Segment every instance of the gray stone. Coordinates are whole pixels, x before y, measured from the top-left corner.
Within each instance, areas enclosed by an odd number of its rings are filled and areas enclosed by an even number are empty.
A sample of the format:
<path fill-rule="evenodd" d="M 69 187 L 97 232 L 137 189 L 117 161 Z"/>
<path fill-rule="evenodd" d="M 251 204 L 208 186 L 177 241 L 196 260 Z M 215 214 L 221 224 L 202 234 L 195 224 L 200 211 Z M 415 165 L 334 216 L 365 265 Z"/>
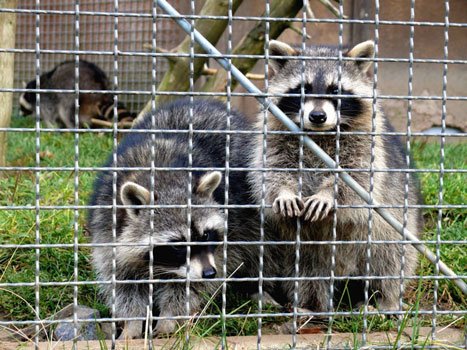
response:
<path fill-rule="evenodd" d="M 77 327 L 77 340 L 99 340 L 99 334 L 97 324 L 94 320 L 100 317 L 99 311 L 88 307 L 82 306 L 78 306 L 76 312 L 78 319 L 87 320 L 91 322 L 78 322 Z M 75 326 L 75 322 L 62 322 L 57 324 L 53 335 L 55 340 L 59 340 L 64 341 L 71 340 L 75 339 L 74 332 Z M 73 320 L 73 315 L 66 319 L 68 320 Z"/>

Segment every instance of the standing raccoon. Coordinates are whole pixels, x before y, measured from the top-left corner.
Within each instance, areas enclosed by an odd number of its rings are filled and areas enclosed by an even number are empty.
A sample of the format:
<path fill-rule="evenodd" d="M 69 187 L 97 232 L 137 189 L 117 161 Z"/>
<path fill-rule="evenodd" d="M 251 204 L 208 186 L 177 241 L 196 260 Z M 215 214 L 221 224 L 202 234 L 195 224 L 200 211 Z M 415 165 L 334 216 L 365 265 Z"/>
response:
<path fill-rule="evenodd" d="M 344 53 L 344 57 L 357 60 L 342 60 L 341 89 L 340 118 L 338 111 L 338 98 L 331 95 L 338 95 L 339 62 L 330 58 L 338 58 L 338 48 L 326 47 L 311 47 L 301 51 L 281 42 L 270 41 L 270 54 L 276 56 L 305 56 L 322 58 L 317 60 L 306 60 L 304 68 L 300 59 L 280 58 L 272 60 L 271 67 L 275 73 L 270 83 L 269 94 L 300 94 L 303 75 L 305 94 L 323 94 L 332 96 L 320 97 L 305 96 L 302 110 L 300 96 L 275 97 L 271 99 L 293 121 L 305 131 L 336 131 L 338 122 L 341 131 L 370 133 L 372 129 L 373 101 L 357 95 L 372 96 L 373 85 L 367 74 L 372 62 L 358 59 L 368 59 L 374 56 L 374 43 L 370 41 L 362 42 Z M 369 210 L 364 208 L 338 208 L 337 213 L 336 241 L 363 241 L 355 244 L 336 244 L 334 273 L 336 277 L 373 275 L 381 278 L 369 279 L 370 293 L 377 293 L 376 304 L 380 310 L 396 310 L 399 306 L 400 283 L 401 269 L 405 277 L 414 275 L 417 262 L 417 254 L 414 246 L 398 244 L 402 237 L 377 214 L 372 215 L 372 241 L 396 241 L 392 243 L 371 243 L 371 257 L 368 274 L 366 265 L 369 224 Z M 303 171 L 299 172 L 267 172 L 265 183 L 265 201 L 273 208 L 267 212 L 267 219 L 283 239 L 295 239 L 297 218 L 301 221 L 301 239 L 309 241 L 332 241 L 333 235 L 334 195 L 338 205 L 362 205 L 366 203 L 339 179 L 337 194 L 334 193 L 335 174 L 331 172 L 319 171 Z M 375 202 L 386 205 L 404 205 L 405 174 L 401 172 L 384 172 L 390 168 L 401 169 L 406 168 L 405 157 L 400 141 L 395 137 L 381 134 L 392 130 L 376 102 L 374 121 L 377 135 L 374 141 L 374 168 L 378 170 L 373 175 L 374 186 L 372 192 Z M 299 307 L 320 311 L 328 310 L 330 291 L 329 278 L 331 271 L 331 244 L 302 244 L 300 250 L 300 277 L 323 277 L 323 279 L 300 281 L 298 292 Z M 267 134 L 266 164 L 263 164 L 263 135 L 257 136 L 251 163 L 254 168 L 299 168 L 299 138 L 293 134 Z M 370 169 L 372 140 L 369 134 L 344 134 L 339 137 L 339 165 L 345 169 Z M 316 134 L 311 136 L 316 143 L 335 160 L 336 153 L 336 135 Z M 422 228 L 422 217 L 419 209 L 409 208 L 406 228 L 416 235 Z M 303 168 L 326 168 L 325 163 L 305 147 L 303 153 Z M 257 204 L 262 200 L 262 177 L 260 172 L 250 172 L 249 179 Z M 370 189 L 370 171 L 350 172 L 350 175 L 369 192 Z M 420 198 L 415 181 L 412 177 L 409 182 L 408 205 L 419 204 Z M 268 130 L 278 131 L 287 130 L 283 124 L 270 114 L 267 121 Z M 294 246 L 284 255 L 289 258 L 287 276 L 294 276 Z M 288 302 L 293 301 L 294 281 L 283 283 Z M 403 209 L 388 209 L 399 221 L 403 222 Z M 363 297 L 362 283 L 352 294 L 357 293 L 357 299 L 361 301 Z M 257 128 L 263 128 L 263 113 L 258 117 Z M 299 175 L 302 179 L 301 197 L 298 196 Z M 335 282 L 341 293 L 346 282 Z"/>
<path fill-rule="evenodd" d="M 192 172 L 191 211 L 191 226 L 188 226 L 187 208 L 155 208 L 153 212 L 153 270 L 155 279 L 181 279 L 180 283 L 175 282 L 155 283 L 153 295 L 155 313 L 162 317 L 169 317 L 186 315 L 186 284 L 182 279 L 189 277 L 193 279 L 207 279 L 204 282 L 190 282 L 190 296 L 191 314 L 202 310 L 205 295 L 211 296 L 220 283 L 209 281 L 217 275 L 218 246 L 224 234 L 224 216 L 222 211 L 214 206 L 224 202 L 224 187 L 220 171 L 197 171 Z M 196 101 L 192 104 L 185 100 L 180 100 L 160 108 L 154 116 L 154 127 L 150 113 L 146 115 L 135 124 L 134 129 L 177 130 L 185 131 L 180 133 L 157 132 L 153 143 L 151 133 L 131 133 L 124 138 L 117 148 L 117 167 L 131 168 L 117 171 L 116 190 L 116 205 L 135 206 L 154 204 L 159 205 L 186 205 L 190 194 L 188 190 L 190 184 L 188 171 L 178 170 L 173 171 L 155 170 L 153 175 L 154 197 L 151 198 L 151 171 L 131 170 L 132 168 L 151 167 L 151 150 L 153 145 L 155 152 L 154 167 L 184 168 L 189 166 L 189 127 L 191 119 L 193 130 L 226 130 L 228 114 L 223 103 L 212 101 Z M 150 210 L 136 207 L 119 208 L 116 213 L 116 242 L 132 244 L 131 246 L 120 245 L 116 247 L 116 259 L 115 280 L 146 280 L 150 277 L 149 272 L 151 220 Z M 192 166 L 196 168 L 225 167 L 226 134 L 195 132 L 192 136 Z M 124 284 L 116 283 L 115 288 L 115 317 L 146 317 L 149 300 L 149 287 L 147 283 L 136 283 Z M 112 208 L 91 208 L 88 225 L 94 243 L 110 243 L 114 241 L 112 231 Z M 113 171 L 102 171 L 95 182 L 93 195 L 90 202 L 92 206 L 112 205 Z M 93 248 L 93 264 L 100 281 L 112 281 L 112 246 L 103 246 Z M 230 171 L 229 203 L 240 201 L 246 184 L 246 172 Z M 141 335 L 142 321 L 130 322 L 125 327 L 122 337 L 134 338 Z M 176 330 L 177 321 L 165 319 L 157 322 L 155 333 L 169 333 Z M 243 116 L 232 112 L 231 130 L 247 130 L 249 126 Z M 248 164 L 243 155 L 232 152 L 230 162 L 232 167 L 244 167 Z M 247 137 L 242 134 L 231 135 L 231 149 L 240 149 Z M 101 287 L 108 305 L 112 303 L 112 285 L 106 284 Z M 204 245 L 192 245 L 189 269 L 187 263 L 187 243 L 189 239 L 193 242 L 204 242 Z M 111 157 L 106 166 L 112 166 L 113 162 Z M 190 120 L 190 105 L 193 114 Z"/>
<path fill-rule="evenodd" d="M 47 93 L 41 93 L 41 118 L 47 127 L 51 128 L 59 126 L 60 127 L 73 128 L 75 124 L 75 93 L 49 92 Z M 113 108 L 113 98 L 112 94 L 95 93 L 79 93 L 79 123 L 80 127 L 87 127 L 92 124 L 91 119 L 104 119 L 109 117 Z M 75 90 L 75 61 L 65 61 L 56 66 L 54 69 L 41 75 L 40 80 L 40 89 Z M 96 64 L 83 60 L 79 60 L 79 90 L 94 90 L 98 91 L 110 89 L 110 83 L 105 73 Z M 36 97 L 36 92 L 25 92 L 20 97 L 19 102 L 21 111 L 23 115 L 29 115 L 33 113 L 35 109 Z M 134 115 L 128 112 L 123 106 L 119 105 L 119 120 L 123 117 L 134 117 Z M 36 80 L 33 80 L 26 84 L 26 89 L 36 89 Z"/>

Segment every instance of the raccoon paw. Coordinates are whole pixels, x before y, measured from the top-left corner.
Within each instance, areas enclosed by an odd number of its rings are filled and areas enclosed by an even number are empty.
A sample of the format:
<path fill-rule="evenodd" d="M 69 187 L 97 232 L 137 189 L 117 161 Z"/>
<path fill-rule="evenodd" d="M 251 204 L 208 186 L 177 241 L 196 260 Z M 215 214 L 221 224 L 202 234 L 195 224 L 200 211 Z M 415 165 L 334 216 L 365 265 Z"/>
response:
<path fill-rule="evenodd" d="M 383 321 L 387 319 L 386 315 L 382 313 L 380 313 L 380 309 L 377 308 L 372 305 L 368 305 L 367 307 L 367 311 L 375 318 L 381 320 L 379 321 Z M 364 305 L 362 304 L 355 310 L 357 311 L 361 314 L 363 314 L 364 310 Z"/>
<path fill-rule="evenodd" d="M 283 307 L 268 293 L 267 292 L 263 292 L 263 294 L 260 298 L 260 294 L 259 293 L 255 293 L 251 295 L 251 300 L 255 302 L 257 302 L 261 299 L 263 305 L 268 305 L 277 308 Z"/>
<path fill-rule="evenodd" d="M 154 330 L 155 334 L 170 334 L 174 333 L 177 329 L 178 327 L 178 323 L 174 320 L 170 320 L 164 319 L 166 320 L 159 320 Z"/>
<path fill-rule="evenodd" d="M 125 340 L 132 339 L 141 338 L 143 321 L 128 321 L 127 323 L 126 321 L 122 331 L 118 339 L 121 340 Z"/>
<path fill-rule="evenodd" d="M 274 201 L 272 207 L 275 213 L 280 214 L 285 217 L 296 217 L 300 215 L 300 210 L 303 206 L 302 200 L 296 195 L 291 194 L 289 195 L 279 195 Z"/>
<path fill-rule="evenodd" d="M 319 193 L 312 196 L 308 197 L 303 200 L 305 200 L 304 207 L 300 214 L 306 221 L 315 221 L 324 219 L 332 211 L 333 207 L 333 200 L 332 196 Z"/>

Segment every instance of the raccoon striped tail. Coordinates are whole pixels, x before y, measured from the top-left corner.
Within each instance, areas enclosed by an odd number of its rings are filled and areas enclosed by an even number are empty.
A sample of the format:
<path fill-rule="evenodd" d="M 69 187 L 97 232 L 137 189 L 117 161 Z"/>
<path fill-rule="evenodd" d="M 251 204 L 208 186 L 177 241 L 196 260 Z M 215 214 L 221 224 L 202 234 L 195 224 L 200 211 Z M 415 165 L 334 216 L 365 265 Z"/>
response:
<path fill-rule="evenodd" d="M 118 122 L 124 121 L 128 122 L 132 122 L 136 117 L 136 113 L 131 112 L 127 110 L 125 106 L 121 103 L 117 103 L 117 112 Z M 102 119 L 108 121 L 113 121 L 114 115 L 114 106 L 113 102 L 100 106 L 100 119 Z"/>

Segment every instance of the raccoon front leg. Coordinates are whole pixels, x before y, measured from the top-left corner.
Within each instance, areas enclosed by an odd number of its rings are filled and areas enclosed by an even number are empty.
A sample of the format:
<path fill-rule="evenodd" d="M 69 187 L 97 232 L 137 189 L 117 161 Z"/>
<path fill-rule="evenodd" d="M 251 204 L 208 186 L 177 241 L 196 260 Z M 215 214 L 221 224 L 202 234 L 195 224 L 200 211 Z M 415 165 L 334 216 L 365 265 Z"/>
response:
<path fill-rule="evenodd" d="M 160 311 L 159 316 L 160 317 L 154 330 L 155 334 L 168 334 L 176 332 L 181 325 L 181 321 L 169 318 L 176 316 L 180 316 L 187 315 L 186 302 L 186 286 L 183 284 L 167 284 L 157 290 L 156 301 L 157 305 Z M 193 290 L 190 291 L 190 309 L 192 315 L 199 311 L 202 301 L 199 295 Z"/>
<path fill-rule="evenodd" d="M 133 339 L 140 338 L 142 333 L 142 328 L 143 322 L 141 321 L 125 321 L 123 329 L 118 339 L 121 340 Z"/>
<path fill-rule="evenodd" d="M 138 317 L 146 317 L 147 311 L 148 299 L 147 286 L 139 285 L 123 285 L 121 286 L 117 286 L 116 292 L 115 309 L 116 310 L 115 317 L 119 318 Z M 119 339 L 131 339 L 140 338 L 142 334 L 142 329 L 143 321 L 125 321 L 122 333 L 119 337 Z"/>
<path fill-rule="evenodd" d="M 403 253 L 402 248 L 393 244 L 372 246 L 370 252 L 371 256 L 370 267 L 372 276 L 381 276 L 381 279 L 374 279 L 370 281 L 370 289 L 376 293 L 376 306 L 381 311 L 392 311 L 399 310 L 399 301 L 401 289 L 401 283 L 406 283 L 395 277 L 400 276 L 402 267 L 401 258 Z M 415 274 L 417 255 L 416 250 L 411 246 L 406 246 L 404 255 L 405 259 L 404 264 L 404 276 L 411 276 Z M 379 239 L 392 239 L 387 236 Z M 402 285 L 402 291 L 405 288 Z M 393 277 L 390 279 L 386 277 Z"/>
<path fill-rule="evenodd" d="M 324 312 L 328 311 L 329 305 L 329 292 L 330 288 L 329 281 L 323 280 L 315 280 L 311 281 L 299 281 L 297 290 L 294 282 L 286 282 L 285 288 L 287 295 L 288 302 L 293 302 L 295 299 L 295 291 L 297 294 L 297 306 L 298 308 L 310 310 L 316 312 Z M 317 276 L 313 274 L 301 273 L 299 277 L 306 277 Z"/>

